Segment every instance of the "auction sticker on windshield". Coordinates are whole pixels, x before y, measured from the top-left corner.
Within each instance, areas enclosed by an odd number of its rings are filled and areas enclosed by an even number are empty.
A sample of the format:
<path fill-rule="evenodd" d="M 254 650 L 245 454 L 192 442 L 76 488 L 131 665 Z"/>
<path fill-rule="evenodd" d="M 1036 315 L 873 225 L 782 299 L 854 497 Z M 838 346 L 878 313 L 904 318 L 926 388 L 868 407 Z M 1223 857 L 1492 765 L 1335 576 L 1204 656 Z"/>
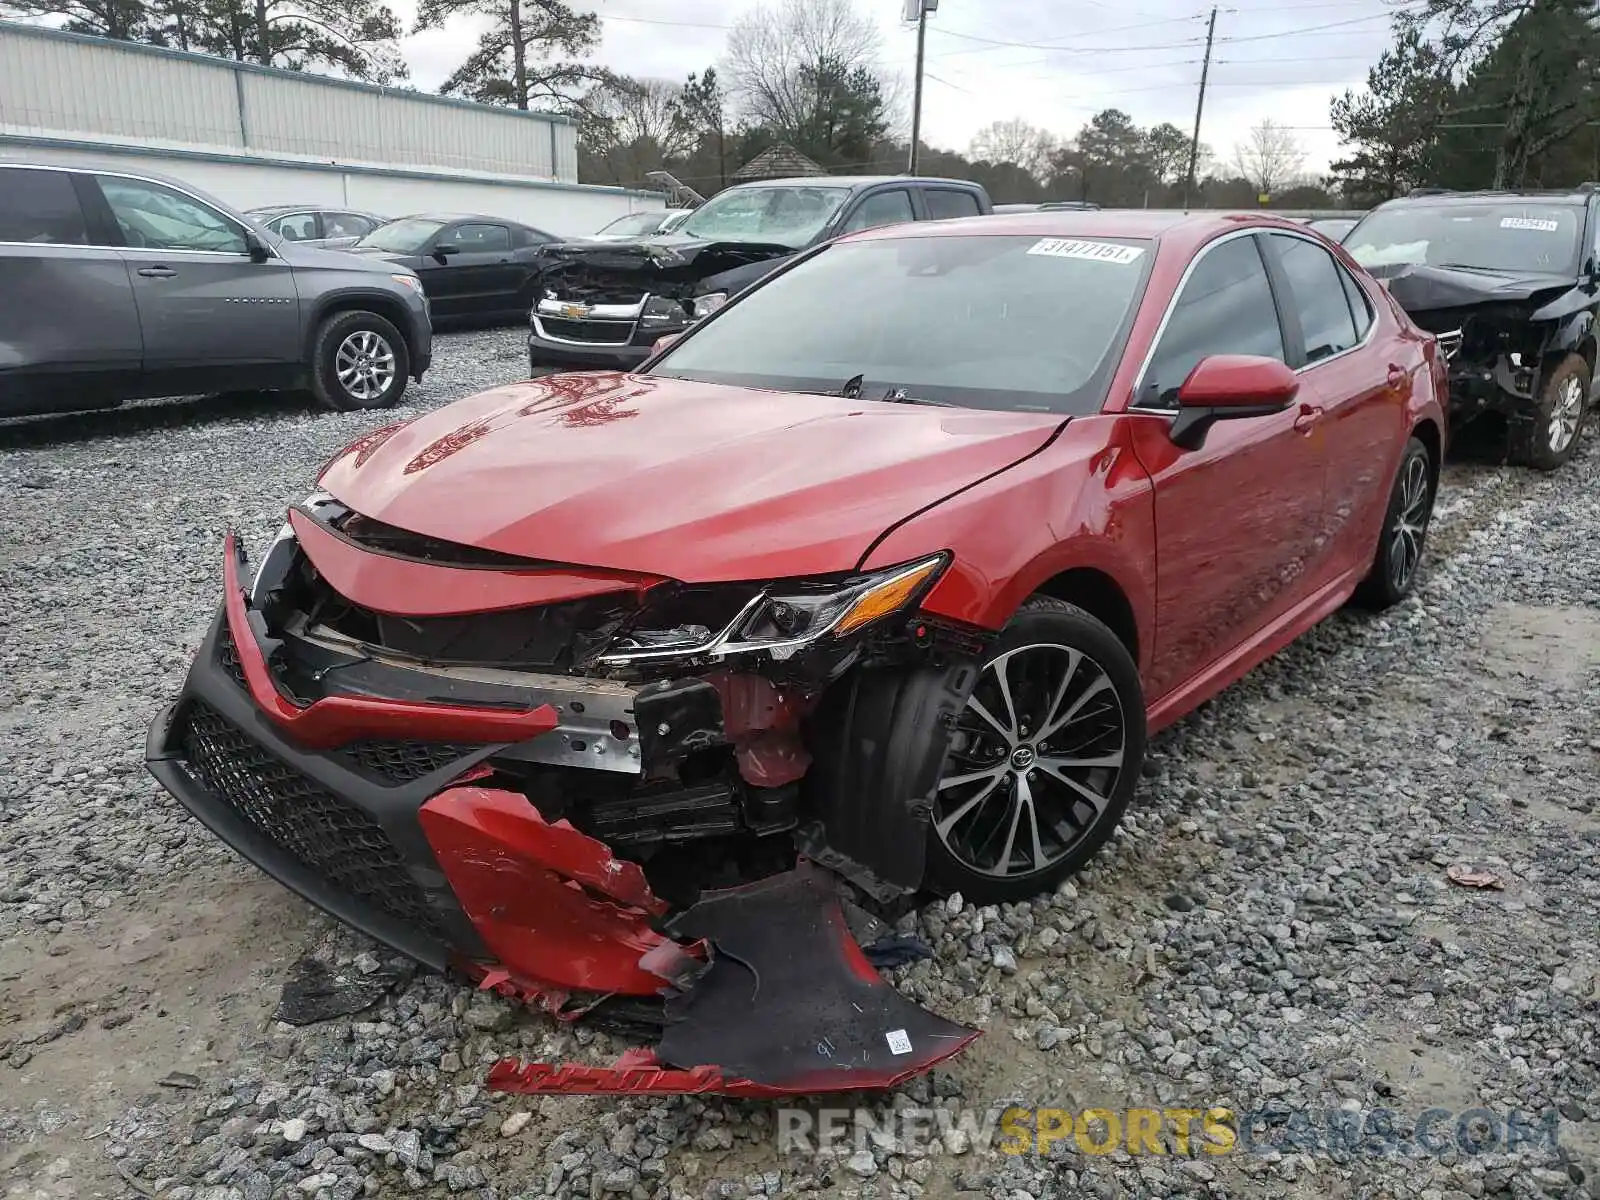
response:
<path fill-rule="evenodd" d="M 1534 218 L 1507 217 L 1500 221 L 1500 228 L 1552 232 L 1559 232 L 1560 224 L 1557 220 Z"/>
<path fill-rule="evenodd" d="M 1132 247 L 1113 243 L 1089 241 L 1080 239 L 1045 238 L 1034 244 L 1026 253 L 1030 254 L 1108 262 L 1121 265 L 1134 263 L 1144 252 L 1142 247 Z"/>

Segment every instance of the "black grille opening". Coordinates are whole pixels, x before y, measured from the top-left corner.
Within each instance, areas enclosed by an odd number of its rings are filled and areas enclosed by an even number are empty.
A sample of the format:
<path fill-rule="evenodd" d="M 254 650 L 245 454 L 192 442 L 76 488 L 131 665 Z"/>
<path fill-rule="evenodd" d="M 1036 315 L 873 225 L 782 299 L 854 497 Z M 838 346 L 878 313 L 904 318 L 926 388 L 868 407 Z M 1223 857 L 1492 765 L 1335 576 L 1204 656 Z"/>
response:
<path fill-rule="evenodd" d="M 552 337 L 601 344 L 623 345 L 629 342 L 633 331 L 633 324 L 629 322 L 601 321 L 550 317 L 541 315 L 540 322 L 547 334 Z"/>
<path fill-rule="evenodd" d="M 320 786 L 258 745 L 243 731 L 205 702 L 194 700 L 184 714 L 181 741 L 185 764 L 195 779 L 260 834 L 337 889 L 406 924 L 441 939 L 439 924 L 422 890 L 408 872 L 399 853 L 380 826 L 362 810 Z"/>
<path fill-rule="evenodd" d="M 481 748 L 477 746 L 432 742 L 390 742 L 367 741 L 350 744 L 342 751 L 358 768 L 395 786 L 409 783 L 440 770 Z"/>

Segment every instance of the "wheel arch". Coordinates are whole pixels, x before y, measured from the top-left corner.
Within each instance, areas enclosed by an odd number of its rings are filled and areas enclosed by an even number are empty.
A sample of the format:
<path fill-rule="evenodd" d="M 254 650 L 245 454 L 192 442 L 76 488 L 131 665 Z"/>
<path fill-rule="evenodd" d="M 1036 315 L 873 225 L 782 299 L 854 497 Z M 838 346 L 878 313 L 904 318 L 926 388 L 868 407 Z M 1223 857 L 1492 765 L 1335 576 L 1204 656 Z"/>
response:
<path fill-rule="evenodd" d="M 1046 596 L 1072 604 L 1084 610 L 1108 627 L 1128 651 L 1135 665 L 1141 663 L 1141 636 L 1133 605 L 1121 585 L 1109 574 L 1094 567 L 1074 567 L 1059 572 L 1042 582 L 1031 594 Z"/>
<path fill-rule="evenodd" d="M 308 361 L 314 350 L 318 331 L 329 318 L 347 312 L 370 312 L 390 322 L 405 341 L 409 359 L 415 362 L 418 347 L 414 344 L 408 310 L 400 299 L 378 291 L 356 290 L 333 293 L 319 299 L 305 333 L 305 354 Z"/>
<path fill-rule="evenodd" d="M 1411 431 L 1412 435 L 1422 442 L 1429 455 L 1431 479 L 1432 484 L 1437 487 L 1442 465 L 1444 447 L 1442 431 L 1432 417 L 1423 417 L 1415 423 Z"/>

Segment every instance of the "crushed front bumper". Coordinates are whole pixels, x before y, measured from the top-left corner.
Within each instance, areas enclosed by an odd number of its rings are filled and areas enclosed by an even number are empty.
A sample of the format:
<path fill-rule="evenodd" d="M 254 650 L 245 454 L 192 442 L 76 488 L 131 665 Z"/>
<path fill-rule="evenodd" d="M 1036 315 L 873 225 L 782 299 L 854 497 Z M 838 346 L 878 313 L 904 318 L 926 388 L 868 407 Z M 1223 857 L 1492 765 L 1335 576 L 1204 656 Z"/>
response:
<path fill-rule="evenodd" d="M 222 605 L 203 640 L 179 698 L 151 726 L 147 750 L 148 769 L 194 816 L 247 859 L 326 912 L 432 968 L 459 970 L 484 987 L 572 1019 L 619 995 L 662 1001 L 666 1034 L 655 1051 L 631 1053 L 612 1070 L 501 1062 L 491 1074 L 491 1086 L 508 1091 L 577 1093 L 713 1091 L 758 1097 L 886 1087 L 952 1057 L 978 1034 L 918 1008 L 883 982 L 848 931 L 836 878 L 803 858 L 794 870 L 702 897 L 677 913 L 653 894 L 640 867 L 563 821 L 549 822 L 521 793 L 492 786 L 487 761 L 519 748 L 595 766 L 593 748 L 562 726 L 593 697 L 584 680 L 567 680 L 571 690 L 488 707 L 389 692 L 339 692 L 308 704 L 289 700 L 277 686 L 241 583 L 243 559 L 230 535 Z M 703 720 L 704 691 L 633 692 L 639 759 L 672 752 L 671 728 Z M 635 755 L 623 753 L 611 769 L 628 769 Z"/>
<path fill-rule="evenodd" d="M 1540 378 L 1539 366 L 1512 361 L 1511 356 L 1502 354 L 1491 361 L 1463 361 L 1459 355 L 1450 362 L 1449 381 L 1449 415 L 1452 420 L 1461 420 L 1491 412 L 1510 416 L 1531 417 Z"/>

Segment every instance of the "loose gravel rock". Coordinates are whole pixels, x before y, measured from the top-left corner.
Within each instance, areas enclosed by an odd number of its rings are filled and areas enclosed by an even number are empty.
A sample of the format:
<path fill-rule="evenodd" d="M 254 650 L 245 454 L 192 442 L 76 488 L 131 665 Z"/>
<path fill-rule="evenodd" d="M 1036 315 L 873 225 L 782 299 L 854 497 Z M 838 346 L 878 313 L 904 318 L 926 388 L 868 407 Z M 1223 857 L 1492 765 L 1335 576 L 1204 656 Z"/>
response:
<path fill-rule="evenodd" d="M 1600 822 L 1594 778 L 1600 759 L 1600 457 L 1585 454 L 1553 477 L 1486 465 L 1449 467 L 1421 594 L 1387 615 L 1340 614 L 1153 743 L 1143 786 L 1124 830 L 1084 874 L 1033 904 L 982 907 L 951 897 L 901 922 L 937 952 L 892 974 L 908 996 L 987 1032 L 950 1067 L 863 1106 L 870 1124 L 825 1156 L 779 1150 L 787 1115 L 769 1105 L 699 1098 L 594 1100 L 491 1096 L 482 1076 L 500 1055 L 607 1062 L 624 1047 L 607 1036 L 554 1024 L 426 974 L 411 976 L 365 1013 L 299 1029 L 271 1020 L 284 978 L 305 953 L 367 978 L 402 965 L 239 861 L 158 789 L 141 766 L 146 725 L 175 692 L 216 601 L 224 529 L 261 548 L 327 456 L 390 414 L 327 415 L 274 399 L 212 398 L 0 425 L 0 968 L 0 1183 L 15 1196 L 151 1195 L 167 1200 L 349 1199 L 357 1196 L 743 1198 L 805 1192 L 846 1197 L 1238 1196 L 1590 1197 L 1600 1160 Z M 1260 1115 L 1257 1152 L 1213 1155 L 1163 1129 L 1160 1154 L 1092 1154 L 1070 1135 L 1046 1155 L 1005 1155 L 982 1118 L 1010 1103 L 1068 1109 L 1223 1108 Z M 1307 1149 L 1292 1136 L 1311 1112 L 1391 1109 L 1404 1130 L 1427 1108 L 1554 1113 L 1558 1139 L 1408 1157 Z M 526 373 L 516 330 L 441 336 L 435 366 L 398 416 L 431 407 Z M 1493 874 L 1503 888 L 1458 887 L 1446 874 L 1457 863 Z M 888 1118 L 902 1110 L 942 1115 L 919 1140 Z M 847 1101 L 799 1104 L 800 1119 Z"/>

